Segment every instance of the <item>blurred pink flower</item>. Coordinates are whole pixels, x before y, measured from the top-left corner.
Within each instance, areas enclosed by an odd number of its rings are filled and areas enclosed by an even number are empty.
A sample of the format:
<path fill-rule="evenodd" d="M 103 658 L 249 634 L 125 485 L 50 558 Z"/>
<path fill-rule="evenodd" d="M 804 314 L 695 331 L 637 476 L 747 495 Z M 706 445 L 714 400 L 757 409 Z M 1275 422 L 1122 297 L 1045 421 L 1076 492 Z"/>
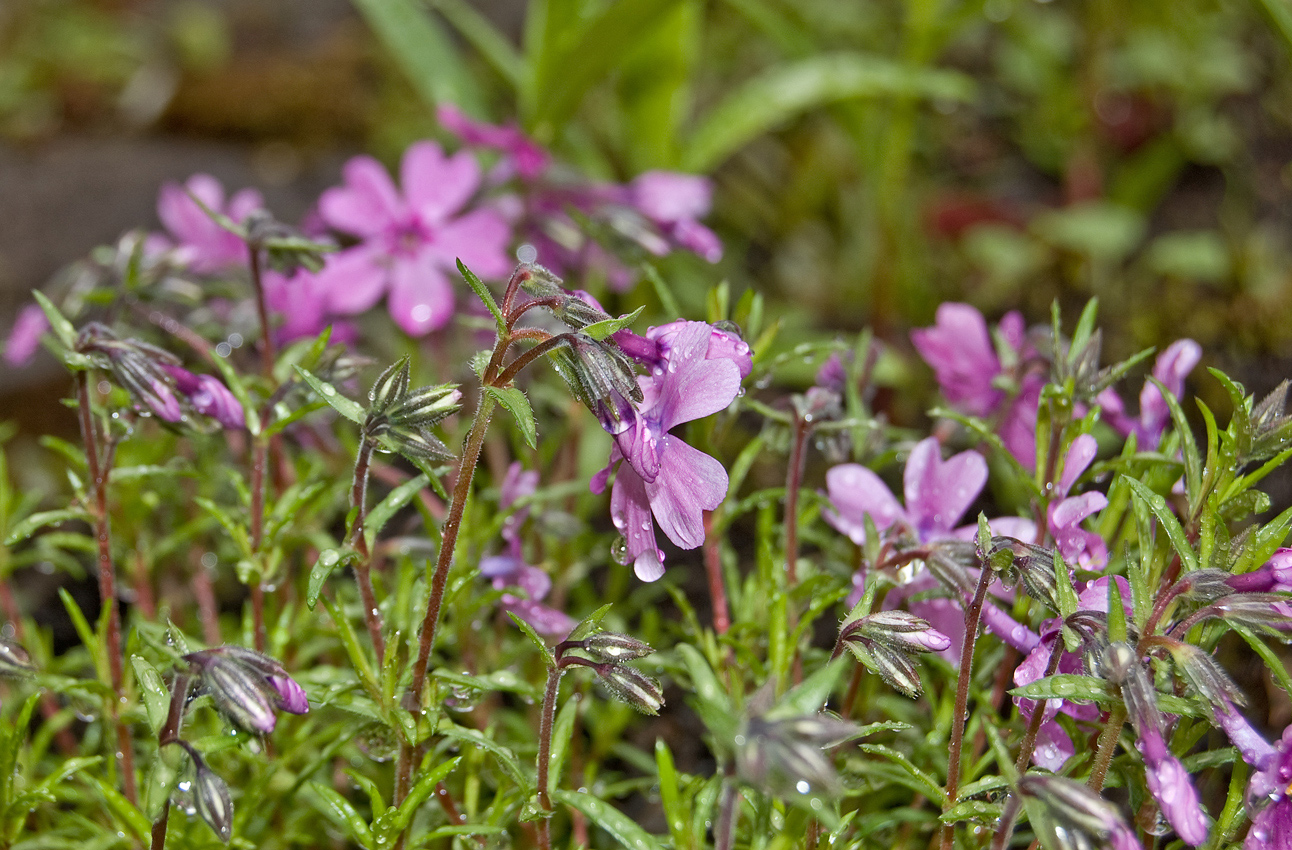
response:
<path fill-rule="evenodd" d="M 507 274 L 512 264 L 505 251 L 511 236 L 509 225 L 498 212 L 486 208 L 462 212 L 481 184 L 480 168 L 473 156 L 465 150 L 447 158 L 438 144 L 423 141 L 414 144 L 405 152 L 401 166 L 402 195 L 378 161 L 364 155 L 351 159 L 344 168 L 345 185 L 325 191 L 318 206 L 323 220 L 335 229 L 361 238 L 360 244 L 328 257 L 325 268 L 316 275 L 328 313 L 350 315 L 367 311 L 387 293 L 391 317 L 410 335 L 419 336 L 444 326 L 453 314 L 454 296 L 448 275 L 454 273 L 457 258 L 483 279 Z"/>
<path fill-rule="evenodd" d="M 1096 398 L 1103 410 L 1104 417 L 1123 435 L 1136 434 L 1138 447 L 1142 450 L 1151 450 L 1157 447 L 1170 419 L 1170 411 L 1160 389 L 1152 382 L 1146 381 L 1140 393 L 1140 409 L 1137 416 L 1129 416 L 1120 397 L 1110 386 Z M 1156 359 L 1151 375 L 1178 399 L 1183 393 L 1185 379 L 1201 359 L 1202 351 L 1199 344 L 1188 338 L 1171 343 Z"/>
<path fill-rule="evenodd" d="M 437 119 L 442 126 L 455 135 L 465 146 L 483 148 L 497 151 L 503 154 L 503 172 L 494 175 L 494 179 L 501 181 L 509 178 L 512 172 L 525 180 L 533 180 L 542 174 L 551 163 L 551 156 L 547 151 L 527 136 L 516 125 L 494 125 L 473 120 L 451 103 L 442 103 L 437 108 Z"/>
<path fill-rule="evenodd" d="M 16 366 L 28 363 L 34 356 L 39 347 L 40 338 L 49 327 L 48 321 L 41 307 L 36 304 L 28 304 L 19 311 L 5 346 L 4 357 L 6 363 Z"/>
<path fill-rule="evenodd" d="M 160 191 L 157 209 L 160 220 L 175 243 L 176 261 L 197 273 L 213 273 L 248 262 L 247 246 L 237 235 L 224 229 L 211 218 L 193 198 L 198 200 L 212 211 L 224 214 L 237 223 L 243 222 L 252 212 L 263 207 L 263 201 L 259 192 L 253 189 L 243 189 L 233 195 L 226 204 L 224 190 L 218 180 L 208 174 L 195 174 L 182 187 L 173 183 L 165 184 Z"/>

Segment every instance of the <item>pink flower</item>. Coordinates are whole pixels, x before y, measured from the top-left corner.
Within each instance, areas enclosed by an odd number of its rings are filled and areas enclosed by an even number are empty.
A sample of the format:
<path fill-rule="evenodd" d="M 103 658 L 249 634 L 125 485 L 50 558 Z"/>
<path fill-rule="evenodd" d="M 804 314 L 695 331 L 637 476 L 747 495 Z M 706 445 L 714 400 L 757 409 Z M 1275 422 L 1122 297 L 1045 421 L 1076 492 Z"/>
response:
<path fill-rule="evenodd" d="M 707 178 L 675 172 L 656 170 L 643 173 L 633 180 L 629 187 L 629 203 L 654 223 L 679 246 L 700 256 L 711 263 L 719 262 L 723 252 L 721 243 L 716 235 L 698 221 L 711 209 L 712 183 Z"/>
<path fill-rule="evenodd" d="M 47 318 L 39 305 L 31 304 L 25 306 L 19 311 L 4 350 L 5 363 L 16 366 L 27 364 L 35 355 L 42 335 L 49 327 Z"/>
<path fill-rule="evenodd" d="M 234 194 L 226 206 L 224 191 L 219 181 L 207 174 L 195 174 L 181 187 L 171 182 L 163 186 L 159 194 L 157 211 L 163 225 L 176 242 L 176 259 L 196 273 L 212 273 L 249 262 L 246 245 L 237 235 L 224 229 L 211 218 L 193 198 L 197 198 L 211 210 L 225 215 L 237 223 L 242 223 L 252 212 L 263 207 L 262 196 L 255 189 L 244 189 Z"/>
<path fill-rule="evenodd" d="M 1162 393 L 1154 383 L 1146 381 L 1140 395 L 1140 412 L 1134 417 L 1126 414 L 1122 400 L 1111 387 L 1100 393 L 1097 399 L 1107 420 L 1123 435 L 1136 434 L 1138 447 L 1143 450 L 1156 449 L 1170 419 L 1170 412 Z M 1201 359 L 1201 347 L 1194 340 L 1185 339 L 1174 342 L 1156 358 L 1152 374 L 1174 397 L 1179 398 L 1183 392 L 1185 379 Z"/>
<path fill-rule="evenodd" d="M 496 211 L 483 209 L 461 212 L 481 185 L 479 165 L 469 152 L 463 151 L 448 158 L 434 142 L 418 142 L 405 151 L 401 167 L 402 195 L 378 161 L 366 156 L 354 157 L 344 168 L 345 185 L 326 191 L 320 201 L 320 214 L 328 225 L 361 238 L 361 243 L 331 256 L 317 277 L 328 313 L 350 315 L 367 311 L 387 293 L 389 310 L 396 323 L 410 335 L 419 336 L 446 325 L 453 313 L 454 294 L 448 278 L 458 258 L 482 278 L 504 276 L 512 266 L 505 249 L 511 237 L 509 225 Z"/>
<path fill-rule="evenodd" d="M 656 544 L 655 523 L 679 548 L 697 549 L 704 540 L 703 511 L 716 509 L 725 497 L 729 480 L 721 463 L 669 433 L 675 426 L 716 413 L 729 405 L 739 393 L 743 364 L 749 357 L 748 345 L 741 350 L 721 331 L 703 322 L 679 322 L 649 331 L 646 340 L 658 343 L 661 359 L 651 375 L 638 378 L 644 397 L 632 426 L 617 435 L 608 467 L 592 480 L 593 492 L 603 492 L 611 468 L 619 464 L 611 495 L 612 521 L 626 539 L 628 555 L 640 580 L 653 582 L 663 575 L 663 554 Z"/>
<path fill-rule="evenodd" d="M 515 125 L 493 125 L 473 120 L 451 103 L 442 103 L 437 108 L 437 119 L 443 127 L 454 134 L 465 146 L 484 148 L 501 152 L 504 156 L 502 173 L 495 176 L 496 180 L 506 179 L 512 171 L 524 180 L 533 180 L 547 170 L 551 163 L 551 157 L 549 153 L 526 135 Z"/>
<path fill-rule="evenodd" d="M 934 438 L 926 438 L 913 448 L 907 462 L 904 475 L 905 507 L 901 505 L 879 476 L 864 466 L 853 464 L 836 465 L 826 473 L 827 488 L 832 508 L 824 515 L 830 524 L 859 544 L 865 541 L 865 516 L 869 515 L 877 531 L 884 531 L 896 523 L 903 523 L 921 542 L 950 537 L 955 526 L 986 483 L 988 473 L 986 461 L 977 452 L 967 451 L 942 461 L 940 443 Z"/>
<path fill-rule="evenodd" d="M 172 378 L 178 391 L 196 412 L 214 419 L 227 429 L 240 429 L 245 427 L 244 411 L 240 403 L 220 380 L 210 375 L 193 373 L 181 367 L 162 363 L 160 367 Z M 170 421 L 177 421 L 159 410 L 157 414 Z"/>

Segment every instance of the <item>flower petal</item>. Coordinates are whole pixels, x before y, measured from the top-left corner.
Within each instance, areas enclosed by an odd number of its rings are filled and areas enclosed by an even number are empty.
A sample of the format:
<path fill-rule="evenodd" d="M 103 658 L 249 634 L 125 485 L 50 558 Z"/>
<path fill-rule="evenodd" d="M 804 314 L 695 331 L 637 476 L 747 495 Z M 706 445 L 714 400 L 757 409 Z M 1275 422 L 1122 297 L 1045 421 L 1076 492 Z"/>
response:
<path fill-rule="evenodd" d="M 424 251 L 412 258 L 396 258 L 391 267 L 391 288 L 388 303 L 391 316 L 410 336 L 420 336 L 444 326 L 453 315 L 454 294 L 448 280 L 435 259 L 429 252 Z"/>
<path fill-rule="evenodd" d="M 663 575 L 662 553 L 658 549 L 651 514 L 651 506 L 645 484 L 629 464 L 621 464 L 611 491 L 611 515 L 613 524 L 625 536 L 627 556 L 634 561 L 636 575 L 645 582 L 655 581 Z"/>
<path fill-rule="evenodd" d="M 448 268 L 455 268 L 455 259 L 459 259 L 473 272 L 483 278 L 506 277 L 512 270 L 513 262 L 506 250 L 511 238 L 511 228 L 501 214 L 491 209 L 477 209 L 442 224 L 434 233 L 428 249 Z"/>
<path fill-rule="evenodd" d="M 921 539 L 929 539 L 929 535 L 944 534 L 953 528 L 985 485 L 988 473 L 986 460 L 976 452 L 968 451 L 955 455 L 944 462 L 940 460 L 941 444 L 931 436 L 917 444 L 909 456 L 904 475 L 904 488 L 907 514 L 918 529 Z"/>
<path fill-rule="evenodd" d="M 385 168 L 373 158 L 366 156 L 357 156 L 348 161 L 344 167 L 344 185 L 326 190 L 319 200 L 319 212 L 325 222 L 338 230 L 365 237 L 380 233 L 403 215 L 404 207 L 397 190 Z"/>
<path fill-rule="evenodd" d="M 361 244 L 345 251 L 329 255 L 323 268 L 315 277 L 315 282 L 325 302 L 327 311 L 334 314 L 351 315 L 365 312 L 378 302 L 385 290 L 389 274 L 384 264 L 385 258 L 367 244 Z"/>
<path fill-rule="evenodd" d="M 905 511 L 879 476 L 869 469 L 858 464 L 843 464 L 832 468 L 826 473 L 827 491 L 834 510 L 825 514 L 828 522 L 859 545 L 865 542 L 865 515 L 869 514 L 877 531 L 883 531 L 899 519 L 905 518 Z"/>
<path fill-rule="evenodd" d="M 474 156 L 468 151 L 463 150 L 447 158 L 438 144 L 428 141 L 421 141 L 410 146 L 405 153 L 401 165 L 401 182 L 409 205 L 429 223 L 440 223 L 462 207 L 480 185 L 480 168 Z"/>
<path fill-rule="evenodd" d="M 695 549 L 704 542 L 703 511 L 717 509 L 727 494 L 728 474 L 718 461 L 675 437 L 666 435 L 659 443 L 660 474 L 654 483 L 644 485 L 652 511 L 662 531 L 678 546 L 685 549 Z"/>

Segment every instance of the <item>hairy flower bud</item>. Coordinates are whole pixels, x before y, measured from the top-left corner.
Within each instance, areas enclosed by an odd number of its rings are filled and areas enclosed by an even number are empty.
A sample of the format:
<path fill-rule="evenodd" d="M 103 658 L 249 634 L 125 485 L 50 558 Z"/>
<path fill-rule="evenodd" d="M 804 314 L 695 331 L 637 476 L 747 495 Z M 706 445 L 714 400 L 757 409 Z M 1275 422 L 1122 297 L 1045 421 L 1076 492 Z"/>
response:
<path fill-rule="evenodd" d="M 369 393 L 369 417 L 382 416 L 391 405 L 405 396 L 410 386 L 410 370 L 408 357 L 404 357 L 387 368 L 374 383 Z"/>
<path fill-rule="evenodd" d="M 207 766 L 195 749 L 186 746 L 193 761 L 195 772 L 193 787 L 193 800 L 198 814 L 215 832 L 227 844 L 231 839 L 234 810 L 227 784 Z"/>
<path fill-rule="evenodd" d="M 1105 845 L 1113 850 L 1138 850 L 1139 844 L 1134 833 L 1121 817 L 1116 808 L 1085 785 L 1064 777 L 1030 773 L 1019 779 L 1018 792 L 1025 798 L 1031 798 L 1041 802 L 1046 817 L 1035 828 L 1052 839 L 1046 846 L 1076 850 Z"/>
<path fill-rule="evenodd" d="M 236 724 L 249 731 L 267 734 L 276 726 L 276 709 L 301 714 L 308 712 L 308 701 L 301 687 L 289 677 L 285 669 L 274 659 L 249 649 L 227 645 L 184 655 L 204 688 L 212 697 L 220 711 Z"/>
<path fill-rule="evenodd" d="M 1213 706 L 1223 707 L 1233 704 L 1242 705 L 1246 703 L 1246 698 L 1240 689 L 1209 653 L 1192 645 L 1159 637 L 1157 641 L 1165 641 L 1176 667 L 1196 692 Z"/>
<path fill-rule="evenodd" d="M 656 715 L 665 702 L 659 682 L 629 666 L 616 664 L 603 664 L 595 668 L 599 680 L 611 693 L 615 698 L 627 703 L 643 714 Z"/>
<path fill-rule="evenodd" d="M 595 340 L 583 334 L 570 334 L 565 337 L 566 343 L 550 352 L 556 371 L 566 382 L 574 396 L 596 415 L 603 428 L 612 435 L 620 434 L 633 425 L 636 413 L 636 405 L 643 401 L 643 396 L 630 363 L 614 344 Z"/>
<path fill-rule="evenodd" d="M 854 737 L 859 729 L 855 725 L 828 714 L 816 714 L 773 719 L 758 715 L 749 717 L 736 737 L 736 771 L 743 780 L 775 796 L 786 798 L 805 795 L 838 796 L 843 789 L 832 760 L 826 750 Z"/>
<path fill-rule="evenodd" d="M 992 553 L 1009 550 L 1013 556 L 1007 571 L 1018 576 L 1022 581 L 1028 595 L 1056 612 L 1060 610 L 1058 599 L 1055 554 L 1053 550 L 1008 537 L 993 537 Z"/>
<path fill-rule="evenodd" d="M 587 652 L 597 662 L 620 662 L 643 657 L 654 652 L 653 648 L 644 642 L 624 634 L 605 632 L 600 632 L 585 640 L 580 648 Z"/>

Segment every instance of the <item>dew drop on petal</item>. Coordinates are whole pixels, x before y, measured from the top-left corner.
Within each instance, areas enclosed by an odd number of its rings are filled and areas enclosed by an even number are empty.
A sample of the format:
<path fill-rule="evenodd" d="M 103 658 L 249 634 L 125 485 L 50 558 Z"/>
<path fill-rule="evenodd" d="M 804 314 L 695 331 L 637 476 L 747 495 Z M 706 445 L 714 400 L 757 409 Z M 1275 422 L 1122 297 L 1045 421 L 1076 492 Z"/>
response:
<path fill-rule="evenodd" d="M 619 536 L 612 544 L 610 550 L 611 557 L 616 563 L 624 566 L 628 565 L 631 561 L 628 554 L 627 541 L 625 537 Z M 616 519 L 616 527 L 622 526 L 622 520 Z"/>

